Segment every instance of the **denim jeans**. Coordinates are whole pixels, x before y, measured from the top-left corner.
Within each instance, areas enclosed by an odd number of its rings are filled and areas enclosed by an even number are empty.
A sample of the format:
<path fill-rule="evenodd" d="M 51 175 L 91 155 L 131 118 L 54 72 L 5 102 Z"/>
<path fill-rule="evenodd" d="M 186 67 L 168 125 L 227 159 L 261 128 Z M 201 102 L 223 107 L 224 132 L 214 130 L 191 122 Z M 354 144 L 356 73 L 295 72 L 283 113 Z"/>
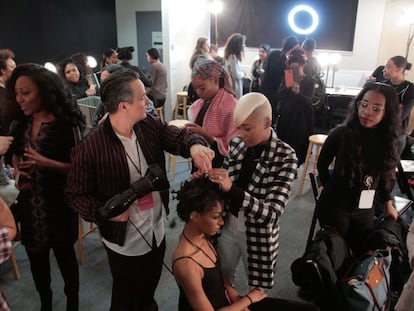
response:
<path fill-rule="evenodd" d="M 238 217 L 229 214 L 218 242 L 218 251 L 220 255 L 221 265 L 224 277 L 231 282 L 233 282 L 235 277 L 240 259 L 242 259 L 246 273 L 246 277 L 248 277 L 247 243 L 246 238 L 246 230 L 244 225 L 245 217 L 243 213 L 240 211 Z"/>

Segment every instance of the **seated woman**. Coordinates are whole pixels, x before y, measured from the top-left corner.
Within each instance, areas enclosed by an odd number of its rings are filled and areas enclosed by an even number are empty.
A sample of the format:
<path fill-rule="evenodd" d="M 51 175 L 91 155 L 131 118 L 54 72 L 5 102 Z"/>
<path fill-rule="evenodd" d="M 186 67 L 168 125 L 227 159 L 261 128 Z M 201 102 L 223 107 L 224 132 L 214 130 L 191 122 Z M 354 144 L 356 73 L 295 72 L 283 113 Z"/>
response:
<path fill-rule="evenodd" d="M 215 157 L 213 161 L 213 167 L 220 168 L 224 158 L 227 154 L 230 140 L 237 132 L 233 120 L 233 113 L 237 102 L 230 84 L 230 78 L 227 72 L 217 61 L 204 59 L 195 63 L 192 70 L 192 84 L 199 98 L 199 99 L 190 106 L 189 111 L 190 120 L 194 123 L 187 124 L 186 127 L 203 136 L 207 141 L 215 152 Z"/>
<path fill-rule="evenodd" d="M 314 91 L 314 82 L 312 77 L 304 75 L 304 67 L 306 60 L 305 51 L 300 47 L 295 47 L 287 53 L 287 59 L 286 64 L 287 68 L 293 71 L 293 85 L 286 84 L 286 79 L 282 82 L 279 91 L 279 118 L 277 122 L 277 132 L 280 139 L 287 143 L 295 149 L 298 159 L 298 165 L 304 163 L 308 146 L 308 137 L 313 134 L 314 122 L 314 114 L 311 101 Z"/>
<path fill-rule="evenodd" d="M 334 227 L 345 239 L 356 254 L 364 252 L 363 243 L 374 228 L 375 207 L 374 202 L 378 203 L 384 212 L 384 216 L 396 220 L 398 216 L 391 199 L 391 192 L 393 188 L 395 179 L 395 169 L 398 163 L 398 140 L 401 121 L 397 96 L 393 88 L 383 83 L 371 83 L 366 86 L 356 97 L 351 107 L 347 118 L 343 124 L 331 131 L 321 150 L 317 165 L 320 179 L 324 187 L 318 200 L 319 214 L 319 221 L 321 225 Z M 336 165 L 331 173 L 330 167 L 334 160 Z"/>
<path fill-rule="evenodd" d="M 184 221 L 185 225 L 177 246 L 172 255 L 173 269 L 175 278 L 180 288 L 180 293 L 178 311 L 241 310 L 318 310 L 315 306 L 305 303 L 272 298 L 265 298 L 266 294 L 260 289 L 256 288 L 252 289 L 246 295 L 241 297 L 229 281 L 224 279 L 220 269 L 220 259 L 210 238 L 219 232 L 223 224 L 224 201 L 218 186 L 206 179 L 201 178 L 185 182 L 178 193 L 177 214 Z"/>
<path fill-rule="evenodd" d="M 89 96 L 96 95 L 96 90 L 95 85 L 90 85 L 86 78 L 81 73 L 79 68 L 80 66 L 77 62 L 70 58 L 64 60 L 60 65 L 60 69 L 59 73 L 61 77 L 66 83 L 72 95 L 75 100 Z"/>

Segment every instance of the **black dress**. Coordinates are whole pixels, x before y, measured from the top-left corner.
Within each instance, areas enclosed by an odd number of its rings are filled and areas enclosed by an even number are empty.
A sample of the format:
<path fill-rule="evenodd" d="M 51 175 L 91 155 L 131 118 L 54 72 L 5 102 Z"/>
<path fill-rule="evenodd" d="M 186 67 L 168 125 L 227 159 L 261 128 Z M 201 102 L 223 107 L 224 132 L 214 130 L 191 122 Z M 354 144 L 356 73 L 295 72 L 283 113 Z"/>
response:
<path fill-rule="evenodd" d="M 22 242 L 25 246 L 44 247 L 52 247 L 66 245 L 71 245 L 77 240 L 78 232 L 78 217 L 75 211 L 69 208 L 66 204 L 64 198 L 64 190 L 66 178 L 64 174 L 47 170 L 35 169 L 31 173 L 33 187 L 29 190 L 20 192 L 18 196 L 18 212 L 21 225 Z M 33 144 L 30 143 L 30 136 L 32 125 L 31 119 L 22 123 L 16 128 L 15 139 L 11 148 L 13 152 L 18 155 L 23 155 L 25 147 L 30 146 L 45 157 L 61 162 L 70 162 L 70 152 L 75 143 L 72 127 L 69 123 L 59 120 L 49 123 L 43 123 L 40 128 L 38 136 Z"/>

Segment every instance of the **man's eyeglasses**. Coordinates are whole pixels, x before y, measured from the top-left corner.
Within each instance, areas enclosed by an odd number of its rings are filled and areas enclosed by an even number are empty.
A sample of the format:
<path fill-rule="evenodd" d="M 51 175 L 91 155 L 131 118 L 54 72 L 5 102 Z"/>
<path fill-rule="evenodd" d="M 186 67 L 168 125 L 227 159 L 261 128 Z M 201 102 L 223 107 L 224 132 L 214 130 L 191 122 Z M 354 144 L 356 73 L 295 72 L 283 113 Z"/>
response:
<path fill-rule="evenodd" d="M 384 109 L 384 108 L 378 105 L 373 104 L 373 105 L 368 103 L 368 102 L 362 100 L 358 102 L 358 105 L 359 109 L 367 111 L 369 107 L 370 109 L 371 107 L 372 112 L 377 114 L 383 111 Z"/>

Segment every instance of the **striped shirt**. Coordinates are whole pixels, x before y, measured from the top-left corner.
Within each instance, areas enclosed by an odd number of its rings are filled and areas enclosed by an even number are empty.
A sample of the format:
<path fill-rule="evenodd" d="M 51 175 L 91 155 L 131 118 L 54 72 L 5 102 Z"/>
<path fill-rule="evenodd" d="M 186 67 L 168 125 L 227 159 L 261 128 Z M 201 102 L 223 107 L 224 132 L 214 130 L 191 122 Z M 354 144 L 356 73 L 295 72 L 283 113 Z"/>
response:
<path fill-rule="evenodd" d="M 115 222 L 99 219 L 96 211 L 113 196 L 126 190 L 130 187 L 130 176 L 125 148 L 111 126 L 109 117 L 104 122 L 88 134 L 74 149 L 72 155 L 72 166 L 68 173 L 65 192 L 67 203 L 74 209 L 86 220 L 97 223 L 103 237 L 107 240 L 120 245 L 124 243 L 127 226 L 127 222 Z M 148 165 L 156 163 L 165 171 L 165 160 L 164 151 L 185 157 L 190 157 L 190 147 L 194 144 L 207 145 L 206 141 L 200 136 L 192 133 L 185 129 L 180 129 L 163 122 L 147 114 L 147 118 L 135 124 L 134 130 L 143 153 Z M 169 191 L 164 191 L 160 194 L 163 207 L 168 211 Z"/>

